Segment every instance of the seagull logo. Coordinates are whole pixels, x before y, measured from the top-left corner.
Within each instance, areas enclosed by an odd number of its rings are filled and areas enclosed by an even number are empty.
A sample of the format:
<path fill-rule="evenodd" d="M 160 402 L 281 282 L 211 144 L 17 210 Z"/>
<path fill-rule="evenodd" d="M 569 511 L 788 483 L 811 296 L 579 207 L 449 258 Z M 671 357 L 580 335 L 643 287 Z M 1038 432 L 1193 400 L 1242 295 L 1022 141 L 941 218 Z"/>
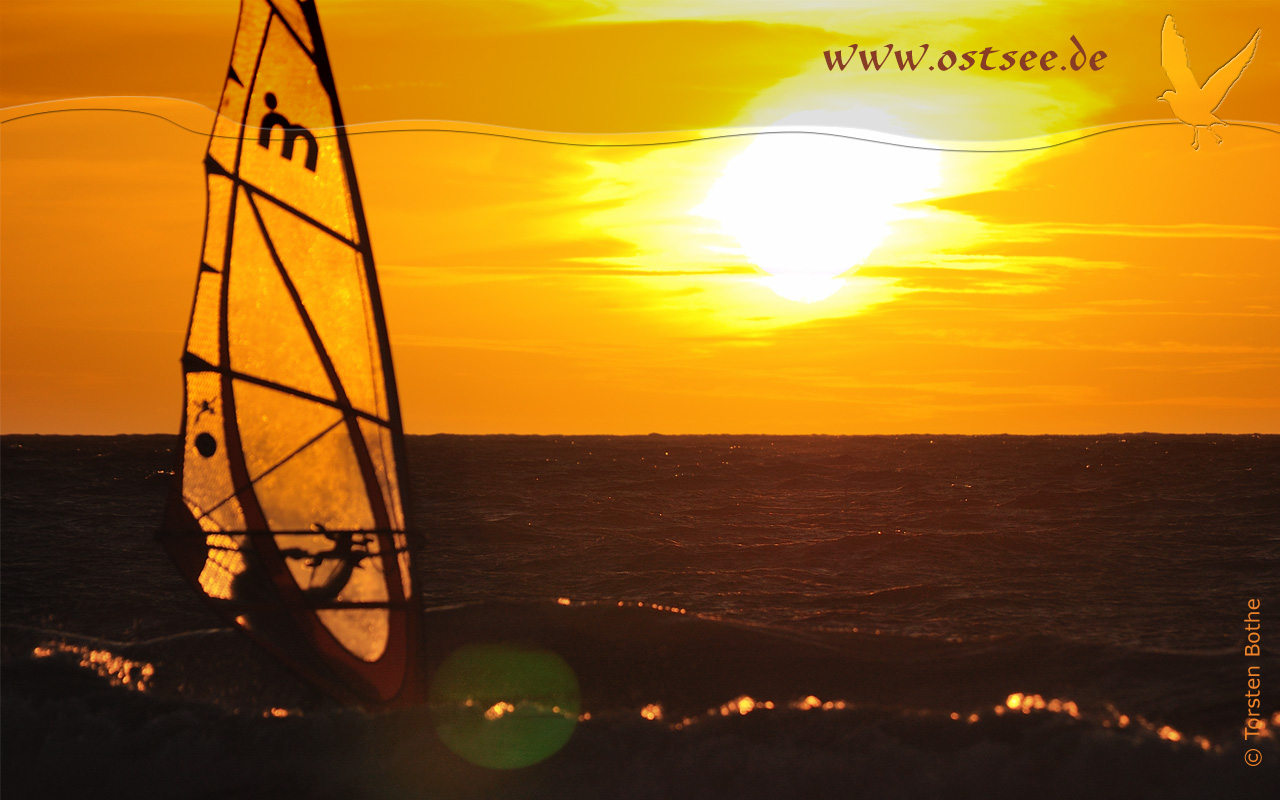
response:
<path fill-rule="evenodd" d="M 1201 86 L 1191 71 L 1184 38 L 1176 31 L 1173 15 L 1166 15 L 1163 24 L 1161 38 L 1161 63 L 1174 89 L 1163 92 L 1157 99 L 1168 102 L 1175 116 L 1182 122 L 1194 128 L 1192 147 L 1198 150 L 1201 128 L 1207 129 L 1221 145 L 1222 139 L 1212 128 L 1216 125 L 1228 125 L 1214 114 L 1228 92 L 1239 78 L 1254 56 L 1260 35 L 1260 30 L 1256 31 L 1250 41 L 1229 61 L 1212 74 Z"/>

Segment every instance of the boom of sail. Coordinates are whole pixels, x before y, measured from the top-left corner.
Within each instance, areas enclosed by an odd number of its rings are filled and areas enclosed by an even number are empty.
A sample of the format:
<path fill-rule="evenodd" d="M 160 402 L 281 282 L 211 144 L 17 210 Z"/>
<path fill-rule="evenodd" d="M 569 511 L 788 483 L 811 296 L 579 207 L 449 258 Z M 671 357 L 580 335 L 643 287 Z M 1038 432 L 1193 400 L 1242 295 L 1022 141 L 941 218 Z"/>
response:
<path fill-rule="evenodd" d="M 234 49 L 207 154 L 207 223 L 192 312 L 182 361 L 185 385 L 181 459 L 166 516 L 164 541 L 186 577 L 229 619 L 311 681 L 344 700 L 384 707 L 415 700 L 419 616 L 412 582 L 402 494 L 403 434 L 384 315 L 350 150 L 314 3 L 297 0 L 243 0 Z"/>

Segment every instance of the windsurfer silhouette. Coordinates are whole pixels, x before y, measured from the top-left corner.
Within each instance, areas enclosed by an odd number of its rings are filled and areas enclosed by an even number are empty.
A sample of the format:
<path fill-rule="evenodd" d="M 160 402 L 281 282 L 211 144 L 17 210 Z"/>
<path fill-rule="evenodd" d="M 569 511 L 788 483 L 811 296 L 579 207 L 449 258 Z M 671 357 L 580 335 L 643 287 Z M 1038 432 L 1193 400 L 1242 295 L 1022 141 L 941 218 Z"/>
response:
<path fill-rule="evenodd" d="M 312 601 L 325 602 L 333 601 L 349 582 L 354 571 L 362 561 L 372 555 L 367 549 L 368 534 L 349 531 L 327 531 L 320 523 L 314 523 L 311 528 L 335 544 L 329 551 L 314 552 L 298 548 L 282 549 L 281 554 L 287 558 L 303 560 L 313 571 L 313 580 L 324 561 L 340 561 L 339 566 L 319 585 L 303 587 L 303 594 Z"/>

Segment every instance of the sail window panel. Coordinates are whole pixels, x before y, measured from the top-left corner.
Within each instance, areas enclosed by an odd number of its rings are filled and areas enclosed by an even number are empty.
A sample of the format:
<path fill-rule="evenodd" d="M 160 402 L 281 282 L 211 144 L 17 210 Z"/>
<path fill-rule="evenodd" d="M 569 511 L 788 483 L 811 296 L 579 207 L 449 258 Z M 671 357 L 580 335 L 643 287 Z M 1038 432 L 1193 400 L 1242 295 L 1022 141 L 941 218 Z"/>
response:
<path fill-rule="evenodd" d="M 385 420 L 390 420 L 390 409 L 387 399 L 387 375 L 383 370 L 383 364 L 379 350 L 374 348 L 379 339 L 378 335 L 370 334 L 369 344 L 370 352 L 370 386 L 374 395 L 374 400 L 378 406 L 378 416 Z M 378 320 L 374 315 L 374 304 L 370 300 L 361 309 L 365 315 L 365 327 L 371 331 L 378 329 Z M 391 387 L 392 393 L 397 388 Z"/>
<path fill-rule="evenodd" d="M 214 534 L 206 537 L 208 552 L 205 565 L 197 579 L 201 588 L 209 597 L 216 599 L 234 599 L 233 587 L 236 577 L 245 572 L 247 565 L 242 550 L 244 537 L 234 537 L 223 534 Z"/>
<path fill-rule="evenodd" d="M 234 170 L 238 152 L 243 145 L 241 140 L 255 140 L 257 135 L 256 128 L 251 127 L 254 123 L 244 121 L 244 109 L 248 99 L 248 89 L 228 78 L 223 92 L 208 149 L 208 155 L 224 170 L 231 174 Z"/>
<path fill-rule="evenodd" d="M 269 25 L 262 62 L 253 84 L 248 106 L 248 118 L 251 130 L 246 131 L 239 162 L 239 175 L 247 182 L 348 239 L 355 240 L 354 216 L 339 139 L 334 133 L 333 106 L 311 58 L 281 23 Z"/>
<path fill-rule="evenodd" d="M 346 424 L 341 424 L 253 483 L 254 490 L 272 531 L 307 531 L 318 525 L 327 531 L 373 529 L 374 521 L 369 499 Z"/>
<path fill-rule="evenodd" d="M 273 10 L 271 3 L 266 0 L 241 0 L 240 15 L 230 63 L 230 68 L 238 77 L 240 83 L 247 86 L 257 68 L 263 38 L 268 22 Z"/>
<path fill-rule="evenodd" d="M 404 518 L 401 504 L 393 441 L 390 429 L 386 426 L 366 419 L 359 419 L 359 426 L 372 461 L 375 473 L 388 513 L 389 525 L 392 530 L 404 530 Z"/>
<path fill-rule="evenodd" d="M 241 190 L 236 211 L 233 264 L 226 274 L 229 285 L 228 335 L 230 340 L 230 365 L 233 370 L 330 400 L 336 399 L 331 381 L 303 321 L 299 307 L 290 293 L 268 248 L 246 194 Z"/>
<path fill-rule="evenodd" d="M 369 344 L 370 362 L 370 378 L 367 387 L 372 396 L 364 401 L 374 405 L 370 410 L 376 410 L 375 416 L 384 419 L 389 419 L 390 413 L 386 392 L 386 376 L 382 366 L 381 354 L 377 347 L 380 338 L 375 332 L 378 326 L 372 301 L 366 294 L 365 302 L 358 309 L 363 312 L 365 325 L 370 332 Z"/>
<path fill-rule="evenodd" d="M 209 174 L 207 178 L 207 199 L 208 204 L 205 237 L 201 258 L 203 264 L 218 270 L 223 268 L 226 254 L 227 230 L 230 219 L 231 201 L 235 187 L 231 179 L 223 175 Z"/>
<path fill-rule="evenodd" d="M 197 520 L 202 530 L 209 533 L 243 530 L 247 527 L 242 509 L 236 497 L 232 496 L 221 502 Z M 192 504 L 188 503 L 189 507 L 195 515 L 200 512 Z"/>
<path fill-rule="evenodd" d="M 257 134 L 244 128 L 244 114 L 249 84 L 257 65 L 258 57 L 272 7 L 264 0 L 244 0 L 241 4 L 239 24 L 228 72 L 220 101 L 208 153 L 228 171 L 233 171 L 241 135 L 248 138 Z"/>
<path fill-rule="evenodd" d="M 315 614 L 343 647 L 362 660 L 371 663 L 377 661 L 385 652 L 390 630 L 390 615 L 388 610 L 376 609 L 318 609 Z"/>
<path fill-rule="evenodd" d="M 342 419 L 341 411 L 324 404 L 237 379 L 233 384 L 241 446 L 250 480 L 255 480 L 303 449 L 314 440 L 323 435 Z"/>
<path fill-rule="evenodd" d="M 370 302 L 362 256 L 358 251 L 269 202 L 258 202 L 257 207 L 262 216 L 265 228 L 333 365 L 349 401 L 354 408 L 383 418 L 387 415 L 383 374 L 377 346 L 378 334 L 369 309 Z"/>
<path fill-rule="evenodd" d="M 198 277 L 196 295 L 193 307 L 191 323 L 186 350 L 217 368 L 220 354 L 219 341 L 220 296 L 222 282 L 220 273 L 201 271 Z"/>
<path fill-rule="evenodd" d="M 182 494 L 193 515 L 207 531 L 211 525 L 217 530 L 244 530 L 245 524 L 239 505 L 233 502 L 224 502 L 235 493 L 225 444 L 225 420 L 222 404 L 221 375 L 211 372 L 186 373 L 186 417 L 182 480 Z"/>
<path fill-rule="evenodd" d="M 314 46 L 305 16 L 299 3 L 295 0 L 272 0 L 274 7 L 291 29 L 298 37 L 309 53 L 314 52 Z"/>

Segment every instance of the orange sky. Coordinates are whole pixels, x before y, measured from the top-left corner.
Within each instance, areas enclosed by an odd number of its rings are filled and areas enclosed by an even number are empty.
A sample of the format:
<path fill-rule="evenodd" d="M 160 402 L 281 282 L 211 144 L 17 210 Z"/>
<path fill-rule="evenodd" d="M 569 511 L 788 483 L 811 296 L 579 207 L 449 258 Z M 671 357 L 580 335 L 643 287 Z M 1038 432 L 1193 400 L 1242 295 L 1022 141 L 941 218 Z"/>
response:
<path fill-rule="evenodd" d="M 707 139 L 667 146 L 600 149 L 454 133 L 372 133 L 351 138 L 386 306 L 408 432 L 629 433 L 1168 432 L 1280 430 L 1280 233 L 1275 195 L 1280 164 L 1280 14 L 1267 2 L 1055 3 L 1051 12 L 1028 2 L 939 3 L 829 3 L 321 2 L 320 12 L 348 122 L 437 119 L 556 132 L 702 131 L 774 124 L 858 127 L 918 140 L 1004 140 L 1170 116 L 1159 49 L 1162 16 L 1173 13 L 1201 81 L 1262 29 L 1259 52 L 1218 112 L 1225 120 L 1270 123 L 1271 130 L 1232 125 L 1194 152 L 1190 128 L 1177 124 L 1123 129 L 1033 152 L 944 153 L 802 135 Z M 35 109 L 7 109 L 0 133 L 0 431 L 102 433 L 176 431 L 181 404 L 180 355 L 204 220 L 203 136 L 138 113 L 82 111 L 15 119 Z M 6 3 L 0 6 L 0 107 L 109 94 L 174 98 L 110 104 L 208 124 L 186 101 L 215 105 L 235 29 L 236 2 Z M 829 73 L 821 51 L 859 43 L 1069 51 L 1070 34 L 1109 55 L 1100 73 Z M 842 280 L 833 294 L 808 304 L 785 298 L 789 287 Z"/>

